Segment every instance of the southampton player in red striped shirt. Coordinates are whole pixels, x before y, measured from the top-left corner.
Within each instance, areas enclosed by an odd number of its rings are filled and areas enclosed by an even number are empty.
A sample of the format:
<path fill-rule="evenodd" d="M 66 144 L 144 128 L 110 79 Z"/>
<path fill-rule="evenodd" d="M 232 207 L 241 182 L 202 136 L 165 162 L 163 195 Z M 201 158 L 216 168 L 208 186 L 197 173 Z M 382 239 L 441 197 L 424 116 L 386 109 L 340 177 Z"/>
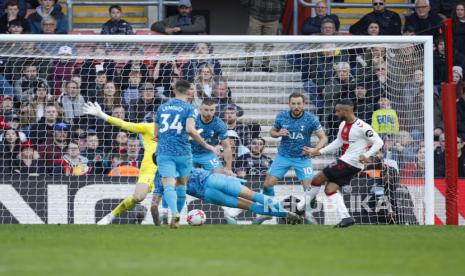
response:
<path fill-rule="evenodd" d="M 338 190 L 340 186 L 349 185 L 352 178 L 364 169 L 364 164 L 368 162 L 370 157 L 383 147 L 383 141 L 373 129 L 370 125 L 355 116 L 354 111 L 354 104 L 349 100 L 341 100 L 335 107 L 335 114 L 341 121 L 337 137 L 332 143 L 320 150 L 315 148 L 305 149 L 308 155 L 313 156 L 334 152 L 339 149 L 341 150 L 341 155 L 336 161 L 325 168 L 312 179 L 311 189 L 306 192 L 306 203 L 310 203 L 320 190 L 320 186 L 326 182 L 325 192 L 331 202 L 336 206 L 336 211 L 342 220 L 334 227 L 347 227 L 352 225 L 356 222 L 350 215 L 346 207 L 341 194 Z M 303 209 L 301 205 L 297 209 Z"/>

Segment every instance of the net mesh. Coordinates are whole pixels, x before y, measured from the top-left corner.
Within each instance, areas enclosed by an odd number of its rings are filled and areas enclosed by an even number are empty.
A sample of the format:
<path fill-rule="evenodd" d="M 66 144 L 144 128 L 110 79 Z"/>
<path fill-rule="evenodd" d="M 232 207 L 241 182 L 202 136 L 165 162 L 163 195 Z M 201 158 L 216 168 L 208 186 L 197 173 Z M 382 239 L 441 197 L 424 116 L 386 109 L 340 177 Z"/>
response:
<path fill-rule="evenodd" d="M 135 123 L 151 123 L 158 106 L 173 96 L 173 84 L 180 79 L 186 79 L 195 85 L 197 93 L 193 103 L 197 105 L 207 96 L 217 102 L 217 114 L 227 123 L 234 148 L 234 173 L 249 180 L 246 185 L 256 191 L 261 190 L 266 173 L 276 154 L 279 140 L 270 137 L 269 132 L 278 113 L 287 109 L 288 95 L 294 91 L 302 91 L 309 100 L 306 109 L 319 117 L 331 142 L 336 136 L 339 123 L 333 113 L 334 105 L 339 99 L 350 98 L 357 104 L 357 116 L 373 126 L 385 141 L 385 146 L 371 165 L 342 190 L 348 209 L 359 223 L 397 223 L 410 224 L 423 223 L 423 193 L 425 169 L 424 148 L 423 44 L 339 44 L 308 43 L 304 44 L 282 43 L 266 44 L 212 43 L 119 43 L 1 42 L 0 47 L 0 87 L 2 91 L 0 214 L 0 223 L 95 223 L 114 208 L 120 200 L 132 194 L 141 163 L 144 146 L 139 136 L 82 113 L 83 102 L 98 101 L 107 114 Z M 225 209 L 188 197 L 188 203 L 183 212 L 183 221 L 188 210 L 200 208 L 206 211 L 209 223 L 226 223 L 225 215 L 237 219 L 238 223 L 250 223 L 256 216 L 250 212 Z M 290 208 L 303 197 L 303 190 L 292 169 L 276 187 L 276 196 Z M 114 223 L 151 223 L 150 195 L 135 208 L 121 215 Z M 314 204 L 317 223 L 333 224 L 339 219 L 321 191 Z M 336 155 L 324 155 L 313 160 L 314 172 L 319 171 L 335 159 Z M 281 219 L 273 219 L 270 223 L 286 223 Z M 259 138 L 264 138 L 266 145 L 262 145 Z"/>

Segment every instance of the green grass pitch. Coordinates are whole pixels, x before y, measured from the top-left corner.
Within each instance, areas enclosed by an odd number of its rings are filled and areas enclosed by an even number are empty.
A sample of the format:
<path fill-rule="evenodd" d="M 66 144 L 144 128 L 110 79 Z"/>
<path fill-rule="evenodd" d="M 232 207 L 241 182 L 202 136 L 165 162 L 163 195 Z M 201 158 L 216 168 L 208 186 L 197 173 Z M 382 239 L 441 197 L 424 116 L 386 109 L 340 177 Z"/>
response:
<path fill-rule="evenodd" d="M 387 226 L 356 226 L 345 229 L 333 229 L 327 226 L 300 225 L 250 226 L 208 225 L 200 227 L 184 226 L 174 231 L 165 226 L 160 227 L 135 225 L 111 225 L 107 227 L 71 225 L 0 225 L 0 275 L 149 275 L 272 275 L 465 275 L 465 227 Z"/>

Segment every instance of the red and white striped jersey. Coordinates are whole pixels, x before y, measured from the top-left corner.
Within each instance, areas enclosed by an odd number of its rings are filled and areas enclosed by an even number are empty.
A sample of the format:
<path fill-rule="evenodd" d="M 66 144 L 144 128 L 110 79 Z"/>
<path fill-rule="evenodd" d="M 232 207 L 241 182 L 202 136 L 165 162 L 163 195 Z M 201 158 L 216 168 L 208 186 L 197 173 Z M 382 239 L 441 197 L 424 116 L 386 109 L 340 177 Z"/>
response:
<path fill-rule="evenodd" d="M 366 157 L 373 156 L 383 145 L 383 141 L 370 125 L 360 119 L 356 119 L 354 123 L 348 124 L 344 121 L 340 124 L 337 138 L 331 143 L 319 151 L 322 154 L 333 152 L 338 149 L 341 149 L 341 154 L 340 159 L 345 162 L 357 168 L 364 169 L 364 165 L 358 160 L 362 154 Z"/>

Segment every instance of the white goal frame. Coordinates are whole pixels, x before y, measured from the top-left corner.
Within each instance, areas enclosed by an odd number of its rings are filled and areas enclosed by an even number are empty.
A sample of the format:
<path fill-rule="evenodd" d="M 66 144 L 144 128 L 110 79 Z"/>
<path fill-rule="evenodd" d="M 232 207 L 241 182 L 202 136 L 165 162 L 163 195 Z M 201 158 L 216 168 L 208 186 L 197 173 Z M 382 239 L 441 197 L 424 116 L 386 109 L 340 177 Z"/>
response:
<path fill-rule="evenodd" d="M 433 38 L 430 36 L 206 36 L 202 35 L 196 36 L 175 36 L 153 35 L 28 35 L 21 35 L 0 35 L 0 42 L 56 42 L 79 43 L 163 43 L 194 43 L 198 42 L 215 43 L 330 43 L 343 43 L 347 44 L 351 43 L 380 44 L 402 44 L 409 43 L 422 44 L 424 49 L 424 63 L 423 67 L 424 77 L 424 126 L 425 158 L 425 169 L 424 206 L 424 221 L 426 225 L 434 225 L 434 169 L 434 157 L 433 150 L 434 146 L 433 135 L 434 128 L 433 123 L 433 47 Z"/>

